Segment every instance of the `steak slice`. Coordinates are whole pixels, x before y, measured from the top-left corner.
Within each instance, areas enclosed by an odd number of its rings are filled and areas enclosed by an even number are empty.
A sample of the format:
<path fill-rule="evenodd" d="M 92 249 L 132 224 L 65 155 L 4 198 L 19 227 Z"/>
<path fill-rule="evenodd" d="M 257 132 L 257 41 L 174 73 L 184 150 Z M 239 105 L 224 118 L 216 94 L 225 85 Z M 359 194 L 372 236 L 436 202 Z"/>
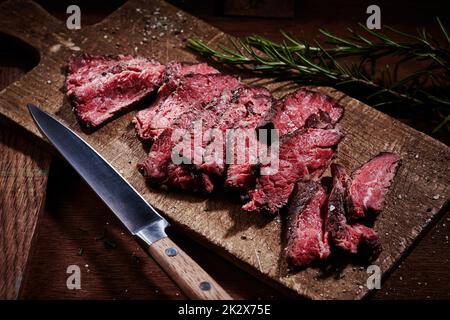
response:
<path fill-rule="evenodd" d="M 382 210 L 384 202 L 384 197 L 387 193 L 401 161 L 398 155 L 391 153 L 381 153 L 369 161 L 352 174 L 352 181 L 349 190 L 349 196 L 348 200 L 349 210 L 349 214 L 351 218 L 359 218 L 364 217 L 367 212 L 378 214 Z"/>
<path fill-rule="evenodd" d="M 179 151 L 176 150 L 178 157 L 182 157 L 188 165 L 183 165 L 184 168 L 182 172 L 173 163 L 169 165 L 168 173 L 170 184 L 178 188 L 187 189 L 201 190 L 209 193 L 213 191 L 214 183 L 208 174 L 200 171 L 201 167 L 204 163 L 205 139 L 209 138 L 209 132 L 214 126 L 225 111 L 230 108 L 231 101 L 239 89 L 228 89 L 223 91 L 220 97 L 203 109 L 201 113 L 193 117 L 189 111 L 179 117 L 175 123 L 176 127 L 180 127 L 186 128 L 178 140 L 177 147 Z M 181 179 L 181 173 L 184 173 L 183 178 L 186 181 L 191 180 L 191 185 L 187 188 L 177 182 Z M 183 119 L 184 125 L 180 126 L 179 123 L 180 119 Z M 176 174 L 171 173 L 172 169 L 176 171 Z M 176 178 L 174 181 L 172 177 Z"/>
<path fill-rule="evenodd" d="M 106 122 L 122 112 L 133 104 L 141 100 L 157 89 L 163 82 L 165 71 L 165 66 L 153 60 L 125 55 L 111 56 L 95 56 L 84 54 L 70 59 L 68 73 L 65 85 L 67 95 L 80 122 L 89 127 L 96 127 Z"/>
<path fill-rule="evenodd" d="M 149 153 L 146 159 L 137 165 L 138 169 L 152 186 L 162 188 L 173 187 L 184 190 L 199 191 L 203 190 L 212 191 L 211 183 L 207 176 L 194 174 L 186 164 L 177 164 L 172 161 L 172 156 L 175 146 L 179 142 L 180 134 L 176 133 L 177 128 L 167 128 L 159 136 L 152 145 Z"/>
<path fill-rule="evenodd" d="M 232 137 L 227 130 L 232 129 L 238 135 L 247 133 L 248 141 L 238 141 L 244 143 L 258 143 L 256 135 L 256 129 L 265 124 L 266 115 L 272 109 L 273 98 L 271 94 L 267 89 L 260 87 L 255 87 L 243 86 L 235 91 L 230 104 L 213 128 L 214 132 L 205 143 L 203 162 L 200 168 L 201 171 L 219 176 L 224 176 L 226 167 L 225 162 L 227 154 L 226 145 L 230 146 L 231 142 L 238 142 L 228 137 Z M 228 174 L 234 170 L 238 170 L 245 174 L 249 174 L 252 170 L 252 166 L 249 161 L 243 161 L 241 165 L 230 165 L 228 169 Z M 232 150 L 230 160 L 236 160 L 235 148 L 231 145 Z M 237 139 L 244 138 L 240 135 Z M 231 185 L 232 178 L 228 181 Z"/>
<path fill-rule="evenodd" d="M 334 128 L 336 124 L 343 114 L 343 108 L 331 98 L 325 95 L 304 89 L 300 89 L 281 100 L 270 111 L 266 119 L 271 121 L 274 128 L 278 130 L 279 137 L 281 137 L 305 128 L 330 129 Z M 247 191 L 254 187 L 257 173 L 258 166 L 245 164 L 239 165 L 232 165 L 228 167 L 226 185 Z M 331 162 L 332 154 L 328 154 L 333 150 L 311 150 L 311 156 L 309 161 L 323 164 L 319 167 L 326 167 Z M 319 177 L 324 170 L 316 170 L 313 176 L 311 172 L 311 178 Z M 255 162 L 256 155 L 249 152 L 248 161 Z M 266 147 L 258 143 L 259 147 Z M 321 153 L 322 157 L 318 154 Z"/>
<path fill-rule="evenodd" d="M 292 195 L 288 210 L 288 231 L 287 236 L 288 238 L 286 251 L 287 261 L 291 267 L 299 267 L 303 268 L 308 266 L 315 261 L 326 259 L 330 254 L 330 247 L 328 241 L 328 234 L 324 232 L 325 228 L 324 211 L 323 211 L 326 200 L 326 194 L 324 189 L 318 182 L 309 181 L 307 182 L 298 182 Z"/>
<path fill-rule="evenodd" d="M 361 224 L 348 224 L 346 216 L 345 205 L 348 192 L 348 187 L 351 182 L 343 167 L 337 164 L 331 164 L 331 171 L 333 179 L 333 186 L 328 201 L 328 213 L 326 221 L 326 230 L 329 235 L 331 243 L 344 251 L 352 254 L 361 253 L 372 261 L 376 259 L 382 251 L 382 247 L 378 235 L 373 229 Z"/>
<path fill-rule="evenodd" d="M 173 147 L 172 138 L 173 130 L 170 128 L 168 128 L 162 132 L 158 138 L 152 145 L 149 153 L 146 159 L 142 162 L 137 164 L 138 169 L 143 175 L 152 185 L 156 186 L 160 185 L 164 185 L 167 177 L 167 168 L 171 159 L 172 151 Z"/>
<path fill-rule="evenodd" d="M 343 138 L 343 134 L 337 129 L 312 129 L 310 128 L 301 130 L 293 134 L 287 135 L 280 140 L 280 144 L 278 156 L 278 169 L 275 173 L 262 175 L 257 179 L 256 188 L 249 192 L 250 201 L 242 207 L 244 210 L 261 212 L 262 211 L 275 214 L 287 203 L 295 184 L 299 180 L 309 180 L 314 177 L 320 176 L 328 166 L 332 159 L 334 154 L 332 147 L 336 146 Z M 277 159 L 273 159 L 272 163 L 262 166 L 266 173 L 270 173 L 270 169 L 274 164 Z"/>
<path fill-rule="evenodd" d="M 170 62 L 166 67 L 165 83 L 161 87 L 158 92 L 159 95 L 166 96 L 175 90 L 178 86 L 183 77 L 192 75 L 197 74 L 201 74 L 205 75 L 210 74 L 219 74 L 220 72 L 216 69 L 212 67 L 205 63 L 194 64 L 190 63 L 186 63 Z"/>
<path fill-rule="evenodd" d="M 168 177 L 167 184 L 181 190 L 189 190 L 195 192 L 202 192 L 211 193 L 214 188 L 214 184 L 208 175 L 203 173 L 193 172 L 191 167 L 182 164 L 178 165 L 169 162 L 168 169 Z"/>
<path fill-rule="evenodd" d="M 155 123 L 151 120 L 157 115 L 164 103 L 169 103 L 175 98 L 173 97 L 167 102 L 165 101 L 170 95 L 173 92 L 181 85 L 185 77 L 196 75 L 218 74 L 220 72 L 206 64 L 188 64 L 172 63 L 167 66 L 165 78 L 165 84 L 159 89 L 157 100 L 149 107 L 138 112 L 133 120 L 136 131 L 140 139 L 145 140 L 153 140 L 162 130 L 159 131 L 154 128 Z M 189 90 L 190 85 L 188 82 L 186 90 Z M 193 81 L 198 81 L 198 79 Z"/>
<path fill-rule="evenodd" d="M 239 81 L 234 77 L 218 74 L 211 75 L 193 75 L 184 77 L 180 82 L 176 90 L 166 97 L 162 97 L 158 98 L 154 105 L 149 108 L 138 113 L 135 120 L 139 136 L 144 139 L 154 140 L 166 128 L 170 127 L 174 121 L 183 113 L 198 106 L 206 105 L 211 102 L 221 94 L 226 89 L 234 89 L 238 87 Z"/>
<path fill-rule="evenodd" d="M 219 74 L 220 72 L 216 69 L 210 66 L 206 63 L 186 63 L 172 62 L 167 65 L 166 74 L 166 82 L 173 81 L 182 79 L 182 77 L 197 74 L 201 74 L 205 75 L 210 74 Z"/>
<path fill-rule="evenodd" d="M 194 146 L 194 132 L 196 121 L 201 120 L 199 131 L 200 135 L 203 135 L 204 131 L 213 126 L 217 120 L 228 107 L 238 84 L 236 79 L 228 76 L 220 75 L 209 76 L 199 75 L 184 79 L 191 82 L 195 77 L 198 81 L 189 85 L 195 87 L 197 91 L 208 92 L 209 100 L 206 99 L 206 95 L 202 96 L 203 100 L 191 99 L 193 95 L 190 95 L 185 104 L 179 106 L 186 110 L 181 114 L 171 123 L 170 127 L 165 128 L 152 145 L 147 159 L 137 166 L 140 170 L 149 181 L 155 185 L 169 185 L 183 189 L 191 189 L 198 190 L 203 189 L 208 192 L 212 191 L 213 184 L 207 175 L 203 174 L 198 174 L 188 169 L 195 159 L 194 156 L 195 152 L 200 152 L 198 146 Z M 189 162 L 179 168 L 179 164 L 172 161 L 172 154 L 179 157 L 183 157 L 183 160 Z M 177 95 L 178 98 L 186 95 Z M 189 108 L 186 108 L 186 104 L 189 104 Z M 177 107 L 172 104 L 172 108 Z M 178 88 L 174 94 L 178 92 Z"/>
<path fill-rule="evenodd" d="M 242 192 L 246 192 L 255 187 L 256 181 L 258 174 L 258 170 L 260 166 L 260 161 L 259 154 L 267 151 L 267 145 L 259 141 L 256 130 L 252 130 L 245 133 L 241 131 L 237 131 L 233 136 L 233 138 L 228 139 L 227 152 L 229 156 L 227 158 L 227 163 L 229 163 L 226 174 L 225 186 L 231 188 L 239 189 Z"/>
<path fill-rule="evenodd" d="M 344 108 L 329 96 L 319 93 L 304 89 L 299 90 L 286 96 L 276 104 L 275 113 L 271 120 L 275 128 L 278 129 L 280 136 L 294 132 L 299 129 L 306 127 L 326 129 L 324 128 L 333 128 L 335 124 L 339 121 L 343 114 Z"/>

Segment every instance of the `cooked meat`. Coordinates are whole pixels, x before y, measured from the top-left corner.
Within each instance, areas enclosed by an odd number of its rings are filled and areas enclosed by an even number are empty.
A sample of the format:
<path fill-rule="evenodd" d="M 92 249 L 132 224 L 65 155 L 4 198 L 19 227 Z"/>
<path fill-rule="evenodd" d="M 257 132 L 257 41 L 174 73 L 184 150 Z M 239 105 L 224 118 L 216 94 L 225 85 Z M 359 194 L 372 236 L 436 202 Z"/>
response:
<path fill-rule="evenodd" d="M 357 239 L 358 243 L 357 252 L 360 257 L 365 258 L 369 261 L 373 261 L 376 260 L 382 251 L 382 246 L 378 235 L 375 230 L 362 224 L 357 223 L 351 225 L 350 234 L 352 237 Z"/>
<path fill-rule="evenodd" d="M 211 192 L 214 187 L 213 179 L 208 175 L 220 176 L 224 174 L 225 139 L 226 129 L 233 127 L 240 129 L 254 129 L 261 124 L 272 105 L 272 97 L 266 89 L 241 86 L 237 88 L 223 90 L 221 96 L 215 99 L 199 112 L 188 111 L 183 114 L 172 124 L 172 128 L 187 128 L 185 135 L 179 135 L 179 139 L 175 141 L 169 138 L 170 134 L 166 133 L 163 138 L 164 142 L 157 139 L 150 152 L 149 158 L 139 166 L 144 171 L 146 176 L 158 184 L 167 184 L 181 189 L 200 190 Z M 161 156 L 160 148 L 166 153 L 178 144 L 181 151 L 178 155 L 193 165 L 183 166 L 182 169 L 170 162 L 170 155 Z M 193 136 L 192 132 L 193 126 L 189 126 L 192 120 L 202 120 L 201 134 L 204 138 L 200 146 L 193 147 Z M 191 137 L 183 141 L 186 145 L 180 145 L 182 138 Z M 189 153 L 183 152 L 189 149 Z M 219 136 L 213 133 L 214 130 Z"/>
<path fill-rule="evenodd" d="M 152 144 L 151 149 L 146 159 L 141 163 L 137 165 L 139 170 L 147 179 L 151 183 L 155 185 L 164 185 L 167 178 L 167 167 L 170 162 L 172 153 L 173 145 L 171 139 L 173 132 L 172 128 L 166 128 L 160 135 L 156 141 Z"/>
<path fill-rule="evenodd" d="M 174 163 L 172 159 L 176 146 L 181 140 L 184 132 L 190 133 L 189 130 L 182 130 L 177 133 L 175 128 L 167 128 L 159 136 L 152 145 L 149 154 L 145 160 L 137 165 L 138 169 L 152 186 L 161 188 L 172 187 L 185 190 L 212 192 L 212 183 L 207 175 L 195 174 L 188 165 Z"/>
<path fill-rule="evenodd" d="M 328 243 L 328 236 L 324 228 L 324 206 L 326 202 L 326 193 L 322 186 L 316 182 L 311 181 L 307 182 L 298 182 L 293 193 L 289 204 L 288 213 L 288 239 L 286 253 L 288 263 L 293 267 L 306 267 L 315 261 L 326 259 L 330 254 L 330 247 Z"/>
<path fill-rule="evenodd" d="M 66 80 L 66 93 L 80 122 L 89 127 L 96 127 L 106 122 L 132 105 L 147 96 L 158 88 L 163 82 L 166 67 L 155 61 L 143 58 L 123 55 L 113 56 L 95 56 L 84 54 L 70 59 L 68 74 Z"/>
<path fill-rule="evenodd" d="M 349 213 L 352 218 L 359 218 L 364 217 L 367 212 L 378 214 L 383 209 L 384 197 L 388 191 L 401 160 L 398 155 L 391 153 L 381 153 L 362 166 L 352 174 L 352 181 L 349 190 Z"/>
<path fill-rule="evenodd" d="M 335 148 L 343 137 L 338 123 L 343 114 L 343 107 L 327 95 L 304 89 L 299 90 L 276 101 L 267 89 L 241 84 L 237 78 L 223 74 L 207 64 L 189 64 L 173 62 L 165 66 L 153 60 L 126 55 L 98 56 L 84 54 L 70 59 L 65 86 L 67 95 L 80 122 L 87 126 L 96 127 L 106 122 L 159 89 L 156 99 L 148 108 L 137 113 L 133 121 L 140 139 L 153 142 L 147 158 L 137 166 L 149 183 L 157 187 L 173 187 L 178 189 L 211 193 L 218 182 L 241 191 L 248 201 L 242 208 L 247 211 L 266 212 L 274 215 L 288 204 L 287 220 L 288 226 L 286 256 L 290 266 L 303 268 L 329 257 L 332 248 L 353 254 L 362 254 L 374 261 L 382 251 L 380 239 L 375 231 L 358 220 L 370 212 L 379 213 L 382 209 L 384 200 L 400 163 L 400 157 L 391 153 L 381 153 L 354 172 L 350 179 L 342 166 L 331 163 L 335 155 Z M 333 183 L 329 198 L 319 179 L 330 165 Z M 278 139 L 262 142 L 260 129 L 272 129 L 277 129 Z M 261 150 L 270 156 L 270 162 L 266 163 L 260 158 Z"/>
<path fill-rule="evenodd" d="M 169 90 L 163 90 L 163 92 L 159 93 L 156 99 L 149 107 L 139 111 L 133 119 L 133 123 L 135 126 L 136 133 L 139 138 L 144 141 L 153 141 L 159 133 L 161 135 L 163 129 L 157 133 L 151 126 L 152 121 L 153 117 L 155 117 L 159 110 L 159 107 L 163 104 L 170 94 Z"/>
<path fill-rule="evenodd" d="M 333 178 L 333 186 L 328 201 L 328 213 L 326 221 L 326 230 L 329 235 L 331 243 L 342 250 L 353 254 L 360 253 L 367 257 L 371 260 L 375 260 L 381 252 L 382 248 L 377 234 L 373 229 L 361 224 L 354 224 L 352 225 L 347 222 L 345 205 L 348 192 L 348 187 L 351 182 L 343 167 L 336 164 L 331 164 L 331 171 Z"/>
<path fill-rule="evenodd" d="M 173 187 L 184 190 L 212 192 L 212 184 L 208 176 L 194 173 L 188 165 L 174 163 L 172 159 L 176 145 L 180 142 L 183 136 L 183 132 L 189 132 L 189 130 L 182 130 L 178 134 L 175 128 L 167 128 L 159 136 L 152 145 L 149 153 L 147 157 L 143 162 L 138 164 L 138 169 L 152 186 L 160 188 Z"/>
<path fill-rule="evenodd" d="M 172 62 L 167 65 L 166 76 L 166 82 L 172 82 L 176 86 L 181 79 L 186 76 L 197 74 L 207 75 L 208 74 L 219 74 L 220 72 L 216 69 L 212 67 L 205 63 L 194 64 L 188 63 L 184 63 Z"/>
<path fill-rule="evenodd" d="M 308 128 L 316 128 L 325 129 L 332 128 L 335 126 L 330 117 L 329 114 L 321 110 L 320 109 L 318 113 L 311 114 L 306 120 L 304 126 Z"/>
<path fill-rule="evenodd" d="M 175 90 L 179 84 L 183 77 L 192 75 L 197 74 L 201 74 L 205 75 L 210 74 L 216 74 L 220 73 L 219 71 L 205 63 L 196 64 L 172 62 L 167 65 L 166 69 L 165 82 L 163 86 L 159 89 L 158 94 L 166 96 Z"/>
<path fill-rule="evenodd" d="M 194 132 L 196 121 L 200 121 L 200 135 L 213 126 L 230 104 L 238 83 L 236 79 L 228 76 L 220 75 L 194 75 L 183 80 L 183 85 L 167 98 L 173 100 L 167 107 L 171 109 L 165 112 L 165 116 L 172 112 L 171 117 L 177 116 L 167 126 L 153 143 L 147 159 L 138 166 L 141 171 L 154 185 L 169 185 L 184 189 L 204 190 L 208 192 L 212 191 L 213 184 L 206 174 L 198 174 L 190 170 L 188 165 L 178 169 L 178 164 L 172 162 L 172 154 L 177 155 L 184 158 L 186 164 L 193 164 L 196 160 L 194 154 L 200 152 L 201 158 L 201 148 L 193 148 Z M 179 108 L 184 108 L 185 112 L 179 113 Z M 201 187 L 197 184 L 201 180 Z M 184 84 L 187 80 L 188 85 Z"/>
<path fill-rule="evenodd" d="M 302 89 L 288 95 L 277 103 L 268 113 L 266 120 L 271 122 L 274 128 L 278 129 L 278 133 L 280 137 L 284 136 L 304 128 L 333 129 L 343 112 L 343 108 L 328 96 L 307 90 Z M 228 167 L 226 185 L 239 188 L 243 191 L 247 191 L 254 187 L 258 171 L 258 165 L 241 164 Z M 316 162 L 323 162 L 319 154 L 320 153 L 324 156 L 323 161 L 331 160 L 330 150 L 311 150 L 316 155 L 311 155 L 310 160 Z M 254 160 L 258 156 L 249 154 L 248 161 Z M 315 176 L 319 176 L 323 171 L 317 169 Z M 257 145 L 264 147 L 264 145 L 259 144 Z"/>
<path fill-rule="evenodd" d="M 279 135 L 282 136 L 305 127 L 326 129 L 334 127 L 341 117 L 343 113 L 343 107 L 330 97 L 326 95 L 303 89 L 301 89 L 291 94 L 287 95 L 284 99 L 280 100 L 275 109 L 276 111 L 272 119 L 273 126 L 279 130 Z"/>
<path fill-rule="evenodd" d="M 184 77 L 199 75 L 217 74 L 220 72 L 206 64 L 188 64 L 172 63 L 167 66 L 165 78 L 165 84 L 159 89 L 157 100 L 149 107 L 143 110 L 139 111 L 133 121 L 138 135 L 142 140 L 153 140 L 163 130 L 154 130 L 159 128 L 153 126 L 156 124 L 152 122 L 153 117 L 158 115 L 165 110 L 171 107 L 167 105 L 167 104 L 174 103 L 176 109 L 176 103 L 180 104 L 182 99 L 174 101 L 174 96 L 171 100 L 167 101 L 168 96 L 172 93 L 182 84 Z M 187 87 L 184 91 L 189 90 L 191 84 L 195 87 L 195 82 L 199 79 L 194 79 L 192 84 L 188 81 Z M 160 110 L 166 103 L 166 107 L 167 108 Z M 195 100 L 195 95 L 191 98 Z"/>
<path fill-rule="evenodd" d="M 154 140 L 166 128 L 170 127 L 175 120 L 183 113 L 194 108 L 201 108 L 207 104 L 213 102 L 224 90 L 228 89 L 232 90 L 238 87 L 239 83 L 236 78 L 225 75 L 215 74 L 213 75 L 198 75 L 186 76 L 180 82 L 176 90 L 166 97 L 158 98 L 156 102 L 148 109 L 139 112 L 135 119 L 136 128 L 140 137 L 145 140 L 147 139 Z"/>
<path fill-rule="evenodd" d="M 223 176 L 225 172 L 225 159 L 228 163 L 232 163 L 228 168 L 228 175 L 226 184 L 229 186 L 238 186 L 235 184 L 240 178 L 237 177 L 237 172 L 247 176 L 252 172 L 253 167 L 248 156 L 257 157 L 257 148 L 248 148 L 249 144 L 259 145 L 256 133 L 256 129 L 265 124 L 265 120 L 267 113 L 271 110 L 273 99 L 269 91 L 264 88 L 243 86 L 235 91 L 230 104 L 213 128 L 215 134 L 213 134 L 206 140 L 203 161 L 202 165 L 199 167 L 201 171 L 218 176 Z M 241 143 L 247 146 L 247 152 L 244 153 L 245 158 L 237 165 L 237 149 Z M 247 137 L 247 140 L 238 142 L 231 137 Z M 227 129 L 233 129 L 234 135 L 227 134 Z"/>
<path fill-rule="evenodd" d="M 258 171 L 260 164 L 259 153 L 266 145 L 258 140 L 257 131 L 252 131 L 242 132 L 238 131 L 227 141 L 228 145 L 227 146 L 227 163 L 229 163 L 226 174 L 225 186 L 238 189 L 242 192 L 248 192 L 250 189 L 255 187 Z"/>
<path fill-rule="evenodd" d="M 177 165 L 171 162 L 168 166 L 167 173 L 168 177 L 167 184 L 178 189 L 191 191 L 198 192 L 211 193 L 214 188 L 214 183 L 207 174 L 197 172 L 193 171 L 191 166 L 187 166 L 183 164 Z"/>
<path fill-rule="evenodd" d="M 214 188 L 214 183 L 207 173 L 201 172 L 201 168 L 204 163 L 204 156 L 206 144 L 206 140 L 210 137 L 210 132 L 217 123 L 225 111 L 230 108 L 231 103 L 238 89 L 228 89 L 223 91 L 221 96 L 202 110 L 202 112 L 194 117 L 189 115 L 191 112 L 184 113 L 174 124 L 179 127 L 178 123 L 180 119 L 187 118 L 183 123 L 182 127 L 187 129 L 185 134 L 178 140 L 178 146 L 177 155 L 183 158 L 185 162 L 189 164 L 185 166 L 183 171 L 185 180 L 191 179 L 191 185 L 188 189 L 202 190 L 208 193 L 212 192 Z M 187 189 L 182 186 L 176 182 L 181 178 L 179 170 L 176 170 L 177 174 L 172 174 L 171 170 L 175 169 L 176 165 L 170 164 L 168 172 L 170 184 L 178 188 Z M 170 177 L 176 177 L 175 181 Z"/>
<path fill-rule="evenodd" d="M 249 211 L 264 211 L 272 214 L 276 214 L 287 203 L 295 184 L 299 180 L 308 180 L 315 177 L 320 176 L 329 165 L 334 154 L 332 147 L 336 146 L 341 140 L 343 136 L 341 132 L 337 129 L 310 129 L 301 130 L 293 134 L 287 135 L 280 140 L 280 144 L 278 156 L 278 169 L 275 173 L 262 175 L 257 180 L 257 184 L 255 189 L 249 192 L 250 202 L 244 205 L 243 209 Z M 268 171 L 272 167 L 273 169 L 274 162 L 261 167 Z"/>

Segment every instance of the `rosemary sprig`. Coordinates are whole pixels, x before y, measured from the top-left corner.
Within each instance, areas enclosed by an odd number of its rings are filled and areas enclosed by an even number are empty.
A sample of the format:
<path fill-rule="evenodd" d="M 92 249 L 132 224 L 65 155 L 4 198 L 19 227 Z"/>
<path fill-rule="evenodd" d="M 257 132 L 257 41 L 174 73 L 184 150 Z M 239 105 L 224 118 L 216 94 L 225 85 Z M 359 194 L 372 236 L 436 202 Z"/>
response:
<path fill-rule="evenodd" d="M 416 35 L 408 34 L 389 27 L 384 27 L 392 34 L 404 40 L 399 42 L 386 33 L 369 29 L 360 24 L 361 33 L 348 28 L 348 35 L 344 37 L 338 36 L 326 30 L 318 29 L 327 40 L 324 46 L 316 41 L 312 42 L 304 41 L 282 31 L 283 41 L 278 43 L 258 35 L 248 36 L 242 39 L 230 39 L 232 48 L 221 45 L 216 50 L 199 39 L 189 39 L 188 46 L 197 52 L 221 63 L 233 65 L 249 71 L 285 79 L 290 79 L 300 83 L 332 86 L 377 107 L 393 104 L 410 105 L 432 108 L 440 113 L 448 114 L 433 131 L 441 130 L 450 120 L 450 52 L 448 48 L 450 44 L 450 35 L 438 17 L 438 24 L 447 43 L 442 44 L 437 41 L 422 28 Z M 422 66 L 400 79 L 399 70 L 405 63 L 418 63 Z M 393 67 L 381 63 L 386 58 L 395 58 L 396 62 Z"/>

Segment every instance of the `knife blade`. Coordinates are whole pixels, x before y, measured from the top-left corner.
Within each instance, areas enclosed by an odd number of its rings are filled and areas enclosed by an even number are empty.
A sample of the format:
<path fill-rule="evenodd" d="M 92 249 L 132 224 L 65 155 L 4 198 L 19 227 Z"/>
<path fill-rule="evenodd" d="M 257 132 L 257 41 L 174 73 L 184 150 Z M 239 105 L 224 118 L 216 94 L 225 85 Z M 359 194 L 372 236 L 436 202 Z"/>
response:
<path fill-rule="evenodd" d="M 150 254 L 190 298 L 197 299 L 232 299 L 229 295 L 197 264 L 173 242 L 169 239 L 165 231 L 169 224 L 166 219 L 161 216 L 105 159 L 78 135 L 59 121 L 33 104 L 26 105 L 40 130 L 57 150 L 78 173 L 118 218 L 129 231 L 146 245 Z"/>

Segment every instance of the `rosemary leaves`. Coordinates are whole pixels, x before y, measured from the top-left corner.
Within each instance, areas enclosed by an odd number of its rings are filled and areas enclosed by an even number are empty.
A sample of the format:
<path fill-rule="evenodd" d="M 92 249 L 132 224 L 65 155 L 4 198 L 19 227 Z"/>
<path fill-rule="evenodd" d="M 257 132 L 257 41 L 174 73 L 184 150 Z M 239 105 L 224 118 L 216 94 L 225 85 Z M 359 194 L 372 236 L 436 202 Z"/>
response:
<path fill-rule="evenodd" d="M 424 29 L 419 30 L 417 35 L 408 34 L 389 27 L 384 27 L 386 32 L 371 30 L 362 24 L 360 33 L 348 28 L 348 35 L 341 37 L 325 30 L 318 31 L 327 38 L 325 44 L 301 40 L 289 34 L 282 32 L 283 42 L 275 42 L 258 35 L 248 36 L 242 39 L 230 39 L 232 46 L 219 45 L 218 49 L 212 48 L 199 39 L 189 39 L 188 46 L 195 51 L 220 63 L 232 65 L 248 71 L 284 79 L 289 79 L 302 84 L 331 86 L 344 92 L 375 107 L 391 105 L 404 105 L 430 108 L 442 117 L 441 122 L 433 131 L 439 130 L 450 121 L 450 36 L 439 18 L 436 19 L 446 43 L 439 43 Z M 420 67 L 408 68 L 411 72 L 400 77 L 399 68 L 409 62 Z M 392 65 L 382 64 L 386 57 L 396 62 Z M 402 41 L 394 40 L 401 37 Z"/>

